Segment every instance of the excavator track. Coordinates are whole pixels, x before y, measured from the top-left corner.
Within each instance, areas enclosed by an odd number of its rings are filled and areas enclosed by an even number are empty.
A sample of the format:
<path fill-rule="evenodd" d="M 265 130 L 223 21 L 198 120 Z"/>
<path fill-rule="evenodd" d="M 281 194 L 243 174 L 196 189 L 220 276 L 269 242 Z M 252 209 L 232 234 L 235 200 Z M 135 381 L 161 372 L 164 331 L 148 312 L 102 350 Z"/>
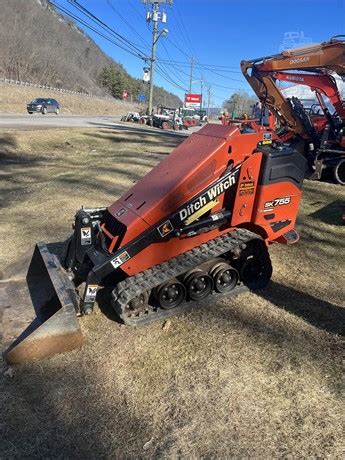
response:
<path fill-rule="evenodd" d="M 212 259 L 223 255 L 230 252 L 238 257 L 242 251 L 246 248 L 249 241 L 256 240 L 263 241 L 260 236 L 248 230 L 239 228 L 227 234 L 222 235 L 178 256 L 135 275 L 119 283 L 112 292 L 112 306 L 125 324 L 133 326 L 146 324 L 156 320 L 163 319 L 192 309 L 207 304 L 210 300 L 237 295 L 249 289 L 240 280 L 237 284 L 230 292 L 225 293 L 218 293 L 214 291 L 205 299 L 196 301 L 186 301 L 177 307 L 170 309 L 164 309 L 156 305 L 148 304 L 146 309 L 133 314 L 126 311 L 126 308 L 133 299 L 137 299 L 141 296 L 145 297 L 149 293 L 155 288 L 170 280 L 182 275 L 191 270 Z M 269 257 L 268 255 L 269 266 L 271 267 Z"/>

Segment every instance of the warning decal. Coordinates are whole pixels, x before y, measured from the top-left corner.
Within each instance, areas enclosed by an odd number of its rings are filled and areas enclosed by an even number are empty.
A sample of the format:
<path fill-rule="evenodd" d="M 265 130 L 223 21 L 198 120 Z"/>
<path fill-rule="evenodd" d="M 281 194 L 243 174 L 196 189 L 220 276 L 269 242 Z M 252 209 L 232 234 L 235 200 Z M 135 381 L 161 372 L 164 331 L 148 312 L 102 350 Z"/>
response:
<path fill-rule="evenodd" d="M 111 263 L 115 269 L 116 268 L 117 268 L 130 259 L 130 257 L 127 251 L 125 251 L 123 252 L 113 259 L 112 258 Z"/>
<path fill-rule="evenodd" d="M 85 298 L 85 302 L 93 302 L 95 301 L 98 287 L 97 285 L 88 285 L 86 291 Z"/>
<path fill-rule="evenodd" d="M 254 193 L 255 185 L 254 181 L 246 181 L 240 183 L 239 191 L 239 195 L 247 195 L 252 194 Z"/>
<path fill-rule="evenodd" d="M 85 228 L 81 228 L 81 245 L 87 245 L 91 244 L 91 227 L 83 227 Z"/>
<path fill-rule="evenodd" d="M 170 221 L 171 220 L 168 220 L 158 227 L 158 230 L 161 236 L 164 237 L 173 231 L 174 228 Z"/>

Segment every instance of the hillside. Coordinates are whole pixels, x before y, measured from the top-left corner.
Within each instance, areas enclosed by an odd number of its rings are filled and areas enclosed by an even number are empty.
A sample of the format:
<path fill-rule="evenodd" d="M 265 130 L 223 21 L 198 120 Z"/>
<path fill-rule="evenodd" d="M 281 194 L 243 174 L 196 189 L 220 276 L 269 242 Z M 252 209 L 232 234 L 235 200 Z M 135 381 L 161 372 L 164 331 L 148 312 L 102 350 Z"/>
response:
<path fill-rule="evenodd" d="M 56 98 L 60 104 L 60 114 L 65 115 L 108 115 L 112 116 L 117 115 L 122 115 L 129 111 L 139 111 L 143 109 L 138 104 L 109 98 L 105 99 L 99 98 L 94 98 L 73 94 L 63 93 L 51 90 L 45 90 L 38 88 L 6 84 L 0 81 L 0 113 L 13 113 L 17 114 L 20 113 L 27 114 L 26 107 L 26 103 L 37 97 L 47 97 Z"/>
<path fill-rule="evenodd" d="M 0 31 L 0 41 L 2 45 L 0 52 L 0 76 L 20 80 L 27 81 L 99 95 L 111 94 L 111 90 L 100 85 L 100 76 L 104 69 L 114 69 L 121 74 L 121 82 L 123 89 L 127 89 L 135 101 L 138 94 L 143 91 L 143 83 L 139 80 L 132 78 L 121 65 L 115 62 L 108 56 L 82 31 L 73 23 L 61 15 L 45 0 L 1 0 Z M 179 105 L 179 98 L 161 88 L 157 88 L 155 104 Z"/>

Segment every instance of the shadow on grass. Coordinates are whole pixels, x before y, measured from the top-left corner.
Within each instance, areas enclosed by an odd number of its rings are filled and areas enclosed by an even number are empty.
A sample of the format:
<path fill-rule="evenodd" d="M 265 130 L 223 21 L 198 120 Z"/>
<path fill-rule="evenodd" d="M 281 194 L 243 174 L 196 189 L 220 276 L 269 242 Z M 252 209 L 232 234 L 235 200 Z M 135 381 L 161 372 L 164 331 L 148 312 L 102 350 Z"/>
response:
<path fill-rule="evenodd" d="M 342 215 L 345 214 L 345 200 L 335 200 L 318 210 L 313 213 L 309 214 L 309 217 L 312 217 L 314 219 L 330 225 L 340 226 L 343 225 Z"/>
<path fill-rule="evenodd" d="M 4 382 L 3 390 L 8 402 L 6 409 L 2 414 L 0 458 L 76 458 L 80 459 L 103 458 L 118 458 L 131 457 L 141 451 L 144 443 L 151 438 L 149 422 L 137 418 L 127 403 L 125 395 L 117 388 L 116 380 L 111 382 L 112 390 L 110 398 L 105 396 L 108 390 L 106 382 L 97 376 L 96 363 L 93 370 L 86 371 L 77 365 L 76 357 L 69 356 L 66 363 L 66 357 L 18 368 L 15 377 Z M 9 404 L 11 400 L 16 403 Z"/>
<path fill-rule="evenodd" d="M 0 192 L 1 199 L 0 200 L 0 208 L 7 208 L 17 196 L 22 192 L 22 188 L 20 185 L 16 187 L 12 185 L 16 182 L 16 167 L 23 167 L 27 168 L 39 164 L 43 157 L 21 153 L 17 153 L 16 150 L 18 147 L 16 137 L 9 134 L 2 134 L 0 137 L 0 168 L 4 176 L 3 180 L 1 181 Z M 11 182 L 11 187 L 6 186 L 6 182 Z"/>
<path fill-rule="evenodd" d="M 43 158 L 38 156 L 25 154 L 19 154 L 15 152 L 18 147 L 17 141 L 15 136 L 8 134 L 2 134 L 0 137 L 0 163 L 2 171 L 7 166 L 21 164 L 19 165 L 28 164 L 34 164 L 43 159 Z"/>
<path fill-rule="evenodd" d="M 345 335 L 345 308 L 333 304 L 325 300 L 319 299 L 309 294 L 281 284 L 273 281 L 271 281 L 267 287 L 255 292 L 261 297 L 278 307 L 288 312 L 301 318 L 305 321 L 319 329 L 335 334 L 341 335 Z"/>
<path fill-rule="evenodd" d="M 317 328 L 333 334 L 345 335 L 345 308 L 336 305 L 325 300 L 319 299 L 307 293 L 299 291 L 291 287 L 273 281 L 272 280 L 266 288 L 254 292 L 256 294 L 281 309 L 301 318 L 308 323 Z M 111 305 L 111 294 L 112 288 L 108 283 L 99 293 L 97 300 L 99 307 L 104 315 L 109 319 L 116 322 L 123 323 L 114 311 Z M 206 307 L 210 304 L 210 297 L 204 301 L 198 303 L 199 306 Z M 210 314 L 215 311 L 210 309 Z M 223 299 L 227 299 L 226 294 Z"/>

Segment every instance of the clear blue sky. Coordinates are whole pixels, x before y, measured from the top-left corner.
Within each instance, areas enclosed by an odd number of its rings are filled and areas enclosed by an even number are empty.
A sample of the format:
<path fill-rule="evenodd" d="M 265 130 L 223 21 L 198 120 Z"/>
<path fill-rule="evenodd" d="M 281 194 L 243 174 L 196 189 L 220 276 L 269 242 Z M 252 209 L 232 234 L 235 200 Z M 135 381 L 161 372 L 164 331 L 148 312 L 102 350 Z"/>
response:
<path fill-rule="evenodd" d="M 176 94 L 183 100 L 185 89 L 189 87 L 190 60 L 193 56 L 197 61 L 193 74 L 193 92 L 200 92 L 200 78 L 204 79 L 204 98 L 206 98 L 206 90 L 211 84 L 211 98 L 214 106 L 218 106 L 236 90 L 251 91 L 239 70 L 240 59 L 250 59 L 278 52 L 284 38 L 284 34 L 290 32 L 301 32 L 314 43 L 327 40 L 334 35 L 345 34 L 345 0 L 290 0 L 286 2 L 274 0 L 174 0 L 173 6 L 161 6 L 167 14 L 167 22 L 164 26 L 160 23 L 160 28 L 166 27 L 169 31 L 167 37 L 161 37 L 157 44 L 157 50 L 159 73 L 155 75 L 155 83 Z M 77 0 L 84 6 L 112 28 L 135 44 L 145 55 L 149 55 L 152 33 L 144 18 L 148 9 L 140 0 Z M 121 63 L 133 77 L 142 78 L 143 61 L 127 53 L 79 24 L 110 57 Z M 57 3 L 82 16 L 67 0 L 52 0 Z"/>

